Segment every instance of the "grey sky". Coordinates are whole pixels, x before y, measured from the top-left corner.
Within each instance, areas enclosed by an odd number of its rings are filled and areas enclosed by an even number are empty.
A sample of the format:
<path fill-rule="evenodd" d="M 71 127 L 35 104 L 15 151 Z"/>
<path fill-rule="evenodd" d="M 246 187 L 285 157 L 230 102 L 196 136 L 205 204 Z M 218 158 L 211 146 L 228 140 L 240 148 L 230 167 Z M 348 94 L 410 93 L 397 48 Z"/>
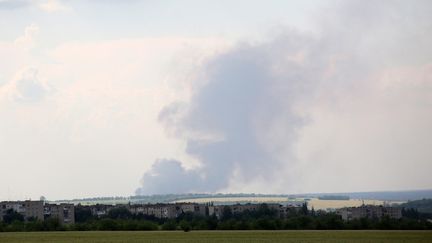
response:
<path fill-rule="evenodd" d="M 0 166 L 0 199 L 38 198 L 42 194 L 49 199 L 180 192 L 241 192 L 278 193 L 358 191 L 432 188 L 432 180 L 428 172 L 432 170 L 431 134 L 432 128 L 432 22 L 430 1 L 192 1 L 88 1 L 32 0 L 19 2 L 0 0 Z"/>

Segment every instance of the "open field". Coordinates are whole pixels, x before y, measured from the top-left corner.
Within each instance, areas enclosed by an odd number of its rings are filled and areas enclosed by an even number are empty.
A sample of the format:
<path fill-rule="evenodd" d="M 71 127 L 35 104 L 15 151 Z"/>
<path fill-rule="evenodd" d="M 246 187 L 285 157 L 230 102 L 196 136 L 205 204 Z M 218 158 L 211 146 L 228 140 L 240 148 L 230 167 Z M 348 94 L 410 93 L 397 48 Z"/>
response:
<path fill-rule="evenodd" d="M 321 200 L 317 198 L 313 198 L 308 201 L 309 206 L 312 207 L 317 210 L 321 209 L 334 208 L 353 207 L 357 207 L 362 205 L 363 203 L 367 205 L 383 205 L 385 201 L 377 200 L 363 200 L 359 199 L 339 200 Z M 395 203 L 399 204 L 404 202 L 389 202 L 391 203 Z"/>
<path fill-rule="evenodd" d="M 0 233 L 0 242 L 21 242 L 25 243 L 38 242 L 107 242 L 117 243 L 118 242 L 152 242 L 156 243 L 163 242 L 175 242 L 179 243 L 188 242 L 269 242 L 275 243 L 282 242 L 348 242 L 380 242 L 384 243 L 389 242 L 423 242 L 425 243 L 432 242 L 432 231 L 215 231 L 171 232 L 162 231 L 154 232 L 100 232 L 58 232 Z"/>
<path fill-rule="evenodd" d="M 183 202 L 202 203 L 212 202 L 221 203 L 274 203 L 284 202 L 288 201 L 288 197 L 219 197 L 221 198 L 215 197 L 211 197 L 207 198 L 198 198 L 184 199 L 174 201 L 179 203 Z"/>
<path fill-rule="evenodd" d="M 174 201 L 177 202 L 185 202 L 202 203 L 213 202 L 221 204 L 224 203 L 280 203 L 292 202 L 295 201 L 302 202 L 306 199 L 302 198 L 288 199 L 288 197 L 226 197 L 216 198 L 213 197 L 209 198 L 201 198 L 185 199 Z M 317 198 L 311 198 L 308 202 L 309 207 L 314 207 L 316 210 L 321 209 L 333 208 L 352 207 L 361 206 L 363 203 L 369 205 L 383 205 L 385 201 L 377 200 L 363 200 L 359 199 L 339 200 L 321 200 Z M 404 203 L 402 202 L 389 202 L 392 203 Z"/>
<path fill-rule="evenodd" d="M 298 202 L 300 203 L 304 201 L 304 198 L 294 198 L 296 199 L 285 197 L 281 197 L 219 197 L 199 198 L 183 199 L 171 201 L 171 203 L 177 202 L 178 203 L 186 202 L 197 203 L 202 203 L 213 202 L 217 204 L 254 203 L 277 203 Z M 332 208 L 353 207 L 360 206 L 364 203 L 368 205 L 380 205 L 384 204 L 384 201 L 378 200 L 363 200 L 359 199 L 339 200 L 321 200 L 317 198 L 309 198 L 308 203 L 309 207 L 314 207 L 315 210 Z M 82 205 L 87 205 L 104 204 L 113 205 L 126 204 L 130 202 L 134 204 L 134 200 L 120 199 L 112 199 L 114 200 L 80 201 L 79 202 Z M 396 204 L 404 203 L 404 201 L 387 201 L 387 203 L 398 203 Z M 66 201 L 58 201 L 55 203 L 69 203 Z M 78 202 L 73 202 L 74 203 L 79 203 Z"/>

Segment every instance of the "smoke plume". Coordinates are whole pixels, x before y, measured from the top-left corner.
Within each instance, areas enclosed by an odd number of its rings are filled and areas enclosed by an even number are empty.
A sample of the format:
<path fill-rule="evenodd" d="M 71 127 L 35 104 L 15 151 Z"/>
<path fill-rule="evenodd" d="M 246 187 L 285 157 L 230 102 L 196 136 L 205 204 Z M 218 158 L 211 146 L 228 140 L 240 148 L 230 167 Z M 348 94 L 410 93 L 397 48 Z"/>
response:
<path fill-rule="evenodd" d="M 374 92 L 380 92 L 376 87 L 377 82 L 376 74 L 385 70 L 410 65 L 423 65 L 431 61 L 431 49 L 427 43 L 432 43 L 431 17 L 432 5 L 427 1 L 417 1 L 415 5 L 402 1 L 383 1 L 377 2 L 352 1 L 336 7 L 328 13 L 318 16 L 317 32 L 305 33 L 290 29 L 262 43 L 240 43 L 224 53 L 212 58 L 201 69 L 197 79 L 191 82 L 195 88 L 189 102 L 172 104 L 161 111 L 159 120 L 178 137 L 187 141 L 186 153 L 201 163 L 199 167 L 192 169 L 185 169 L 180 161 L 163 159 L 156 161 L 151 170 L 145 173 L 142 179 L 142 187 L 137 190 L 137 194 L 204 192 L 214 192 L 226 189 L 234 182 L 274 181 L 281 177 L 290 177 L 285 182 L 294 182 L 293 177 L 304 164 L 299 162 L 298 154 L 295 150 L 304 129 L 310 124 L 317 122 L 312 114 L 324 106 L 335 111 L 344 107 L 346 101 L 360 100 Z"/>

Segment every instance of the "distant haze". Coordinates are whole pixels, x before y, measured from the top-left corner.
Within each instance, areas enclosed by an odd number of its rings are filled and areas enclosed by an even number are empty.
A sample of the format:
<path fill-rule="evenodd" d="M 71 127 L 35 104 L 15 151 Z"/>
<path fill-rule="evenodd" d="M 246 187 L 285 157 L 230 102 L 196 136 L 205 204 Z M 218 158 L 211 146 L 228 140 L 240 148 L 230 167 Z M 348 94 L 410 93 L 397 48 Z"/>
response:
<path fill-rule="evenodd" d="M 347 0 L 309 1 L 200 1 L 196 0 L 174 1 L 126 1 L 0 0 L 0 140 L 0 200 L 38 198 L 43 195 L 48 199 L 75 198 L 138 194 L 244 192 L 293 194 L 311 192 L 335 192 L 432 189 L 432 59 L 432 2 L 428 0 L 393 0 L 371 1 Z"/>

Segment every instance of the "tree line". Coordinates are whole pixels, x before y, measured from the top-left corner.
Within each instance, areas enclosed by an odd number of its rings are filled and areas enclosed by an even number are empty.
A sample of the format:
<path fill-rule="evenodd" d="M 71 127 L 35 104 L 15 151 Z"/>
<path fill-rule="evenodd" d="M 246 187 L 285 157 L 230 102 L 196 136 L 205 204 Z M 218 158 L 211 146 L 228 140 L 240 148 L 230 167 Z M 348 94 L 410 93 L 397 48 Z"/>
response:
<path fill-rule="evenodd" d="M 245 211 L 241 213 L 233 213 L 229 207 L 225 207 L 222 212 L 221 217 L 217 218 L 215 215 L 205 216 L 196 215 L 192 213 L 184 213 L 175 219 L 161 219 L 142 214 L 133 214 L 125 207 L 120 207 L 110 210 L 106 216 L 100 217 L 93 216 L 89 208 L 80 206 L 75 207 L 75 219 L 76 223 L 72 225 L 62 225 L 55 219 L 48 219 L 44 221 L 33 219 L 25 221 L 22 215 L 12 211 L 8 211 L 0 224 L 0 231 L 88 231 L 92 230 L 111 231 L 129 230 L 133 231 L 174 230 L 181 230 L 185 231 L 196 230 L 345 230 L 363 230 L 367 229 L 390 230 L 432 230 L 432 223 L 420 213 L 414 209 L 402 209 L 403 219 L 392 219 L 384 216 L 382 219 L 372 218 L 365 218 L 348 221 L 343 221 L 341 217 L 335 213 L 322 211 L 309 210 L 306 204 L 299 210 L 293 210 L 288 213 L 287 217 L 283 218 L 279 218 L 277 212 L 269 208 L 266 204 L 261 204 L 258 211 Z"/>

